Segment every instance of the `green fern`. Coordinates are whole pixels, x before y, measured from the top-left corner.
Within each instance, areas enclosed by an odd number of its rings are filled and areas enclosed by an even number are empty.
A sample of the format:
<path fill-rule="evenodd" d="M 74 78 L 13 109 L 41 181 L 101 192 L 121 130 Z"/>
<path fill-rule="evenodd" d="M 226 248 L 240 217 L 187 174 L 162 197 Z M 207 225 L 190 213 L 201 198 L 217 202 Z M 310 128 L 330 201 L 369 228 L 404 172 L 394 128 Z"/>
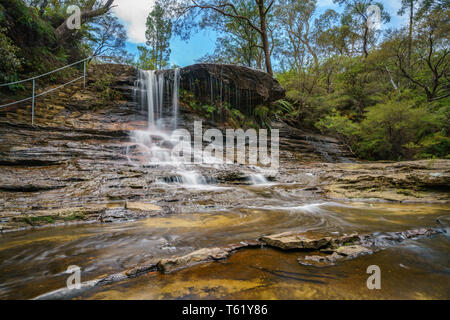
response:
<path fill-rule="evenodd" d="M 274 102 L 274 106 L 276 107 L 276 113 L 279 114 L 290 114 L 295 112 L 295 108 L 293 107 L 291 103 L 285 100 L 276 100 L 278 101 Z"/>

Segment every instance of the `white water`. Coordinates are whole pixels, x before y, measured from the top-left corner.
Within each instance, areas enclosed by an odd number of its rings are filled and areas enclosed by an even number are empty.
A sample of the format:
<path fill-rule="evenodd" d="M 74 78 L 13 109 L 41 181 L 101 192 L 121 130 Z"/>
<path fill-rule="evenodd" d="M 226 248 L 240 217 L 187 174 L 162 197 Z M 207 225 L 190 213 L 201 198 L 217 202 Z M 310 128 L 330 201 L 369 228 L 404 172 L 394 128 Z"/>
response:
<path fill-rule="evenodd" d="M 127 155 L 129 160 L 133 165 L 137 160 L 140 164 L 149 165 L 165 165 L 172 166 L 177 168 L 177 176 L 180 177 L 175 183 L 191 187 L 193 186 L 202 187 L 208 186 L 208 179 L 192 169 L 192 165 L 186 165 L 180 157 L 172 152 L 174 146 L 180 143 L 179 137 L 173 132 L 178 128 L 179 120 L 179 100 L 180 68 L 175 68 L 172 74 L 168 71 L 162 72 L 157 72 L 153 70 L 139 70 L 138 75 L 138 79 L 135 83 L 134 96 L 137 101 L 141 106 L 141 110 L 147 110 L 148 125 L 146 130 L 136 130 L 131 132 L 131 138 L 135 145 L 127 148 Z M 254 185 L 267 185 L 271 183 L 261 174 L 249 174 L 249 180 Z M 216 160 L 209 157 L 206 162 L 211 166 L 222 165 L 223 161 Z M 173 76 L 171 87 L 169 75 Z M 206 155 L 202 155 L 204 161 Z"/>
<path fill-rule="evenodd" d="M 136 130 L 131 132 L 131 139 L 137 146 L 133 152 L 128 147 L 127 154 L 130 162 L 138 161 L 147 165 L 166 165 L 173 166 L 179 169 L 177 174 L 179 178 L 175 178 L 175 183 L 190 186 L 202 186 L 207 185 L 207 179 L 203 176 L 195 171 L 183 170 L 184 165 L 180 160 L 179 156 L 172 154 L 172 148 L 180 142 L 174 132 L 178 125 L 179 100 L 180 69 L 176 68 L 173 73 L 172 91 L 167 76 L 168 72 L 159 72 L 158 74 L 153 70 L 139 70 L 138 79 L 135 84 L 134 93 L 135 100 L 139 97 L 139 101 L 142 110 L 147 110 L 148 114 L 148 125 L 146 130 Z M 166 91 L 172 94 L 171 98 L 165 97 Z"/>
<path fill-rule="evenodd" d="M 175 68 L 174 73 L 174 80 L 172 101 L 173 107 L 173 117 L 174 129 L 176 129 L 178 125 L 178 98 L 179 100 L 178 91 L 180 79 L 180 70 L 179 68 Z"/>
<path fill-rule="evenodd" d="M 187 185 L 206 185 L 207 183 L 207 181 L 205 177 L 201 175 L 196 172 L 181 172 L 181 183 Z"/>
<path fill-rule="evenodd" d="M 249 178 L 252 183 L 252 184 L 257 185 L 269 184 L 269 182 L 264 175 L 260 174 L 251 174 L 250 173 Z"/>

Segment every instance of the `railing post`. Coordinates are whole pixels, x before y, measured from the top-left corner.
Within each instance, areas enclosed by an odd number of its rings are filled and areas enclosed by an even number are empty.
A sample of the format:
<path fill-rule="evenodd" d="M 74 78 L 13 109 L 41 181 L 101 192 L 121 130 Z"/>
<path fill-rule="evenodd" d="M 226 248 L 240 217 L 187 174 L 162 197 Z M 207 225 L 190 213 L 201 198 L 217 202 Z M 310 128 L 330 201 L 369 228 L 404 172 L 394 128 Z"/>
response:
<path fill-rule="evenodd" d="M 84 71 L 83 80 L 83 85 L 85 89 L 86 87 L 86 60 L 84 60 L 84 68 L 83 66 Z"/>
<path fill-rule="evenodd" d="M 35 79 L 33 79 L 33 83 L 32 96 L 32 126 L 34 126 L 34 117 L 35 101 Z"/>

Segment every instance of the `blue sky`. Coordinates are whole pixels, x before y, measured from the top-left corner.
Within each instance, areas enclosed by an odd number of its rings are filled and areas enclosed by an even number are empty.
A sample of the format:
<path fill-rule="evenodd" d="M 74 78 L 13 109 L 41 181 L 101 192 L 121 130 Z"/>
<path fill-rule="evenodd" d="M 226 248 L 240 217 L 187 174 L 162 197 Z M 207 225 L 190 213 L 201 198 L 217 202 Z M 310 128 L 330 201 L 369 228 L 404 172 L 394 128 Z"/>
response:
<path fill-rule="evenodd" d="M 137 46 L 145 43 L 145 25 L 146 19 L 153 6 L 154 0 L 115 0 L 116 7 L 112 8 L 114 13 L 124 25 L 127 31 L 128 38 L 127 45 L 127 50 L 137 55 Z M 214 51 L 216 34 L 212 31 L 205 30 L 193 35 L 188 42 L 182 41 L 177 38 L 172 39 L 171 44 L 172 53 L 170 59 L 170 64 L 175 64 L 183 67 L 194 63 L 196 59 Z M 397 27 L 403 23 L 404 18 L 397 16 L 397 12 L 401 4 L 401 0 L 378 0 L 384 4 L 386 10 L 391 16 L 391 22 L 382 28 Z M 338 6 L 335 5 L 332 0 L 318 0 L 318 13 L 330 8 L 334 9 L 338 11 Z"/>

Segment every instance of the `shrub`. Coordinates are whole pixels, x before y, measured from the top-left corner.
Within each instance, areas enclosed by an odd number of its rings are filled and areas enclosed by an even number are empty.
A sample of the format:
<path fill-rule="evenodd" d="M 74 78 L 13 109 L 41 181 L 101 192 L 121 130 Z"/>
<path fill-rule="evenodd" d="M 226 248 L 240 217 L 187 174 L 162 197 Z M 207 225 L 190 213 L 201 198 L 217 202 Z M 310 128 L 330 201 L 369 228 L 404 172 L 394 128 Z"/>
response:
<path fill-rule="evenodd" d="M 2 61 L 0 65 L 0 82 L 7 82 L 15 80 L 17 76 L 17 71 L 19 71 L 21 67 L 22 60 L 18 56 L 20 49 L 16 46 L 13 43 L 5 34 L 6 28 L 0 28 L 0 57 L 2 57 Z"/>
<path fill-rule="evenodd" d="M 94 82 L 94 86 L 100 93 L 101 99 L 103 104 L 105 104 L 111 101 L 118 99 L 120 95 L 116 90 L 111 89 L 111 86 L 113 82 L 115 77 L 113 75 L 109 73 L 104 73 L 106 74 L 101 75 L 101 77 Z"/>
<path fill-rule="evenodd" d="M 358 153 L 363 157 L 371 159 L 388 159 L 397 160 L 407 158 L 411 158 L 417 151 L 411 145 L 420 145 L 420 141 L 425 137 L 439 130 L 439 120 L 423 106 L 417 107 L 411 107 L 415 103 L 411 101 L 397 101 L 393 100 L 383 104 L 379 104 L 368 108 L 365 119 L 361 122 L 360 133 L 361 140 L 358 143 Z"/>
<path fill-rule="evenodd" d="M 334 136 L 345 143 L 348 147 L 352 148 L 357 142 L 360 128 L 358 123 L 354 122 L 347 117 L 340 114 L 335 111 L 334 110 L 334 114 L 329 115 L 319 120 L 315 125 L 321 132 Z"/>

